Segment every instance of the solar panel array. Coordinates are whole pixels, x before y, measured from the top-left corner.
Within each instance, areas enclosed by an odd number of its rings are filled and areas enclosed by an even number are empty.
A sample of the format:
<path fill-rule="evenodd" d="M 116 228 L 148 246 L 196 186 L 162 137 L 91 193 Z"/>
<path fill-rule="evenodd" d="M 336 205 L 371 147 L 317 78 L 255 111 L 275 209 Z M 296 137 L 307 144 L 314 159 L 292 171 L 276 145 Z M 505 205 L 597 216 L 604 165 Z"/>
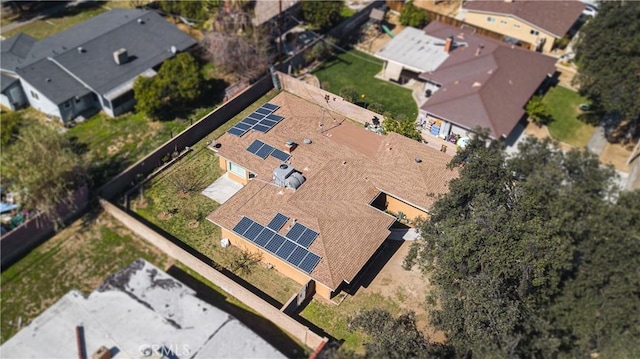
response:
<path fill-rule="evenodd" d="M 253 129 L 261 132 L 266 133 L 278 123 L 284 119 L 284 117 L 272 113 L 277 110 L 280 106 L 270 103 L 266 103 L 263 105 L 227 131 L 229 133 L 240 137 L 250 130 Z"/>
<path fill-rule="evenodd" d="M 307 249 L 313 242 L 318 235 L 318 233 L 303 225 L 299 223 L 295 223 L 286 235 L 286 239 L 287 238 L 297 243 Z"/>
<path fill-rule="evenodd" d="M 318 234 L 305 227 L 296 222 L 285 238 L 276 232 L 286 223 L 288 217 L 278 213 L 266 227 L 245 216 L 234 226 L 233 231 L 277 256 L 307 273 L 311 273 L 322 257 L 306 249 L 309 248 L 289 238 L 289 234 L 296 227 L 296 234 L 300 229 L 296 225 L 302 226 L 302 233 L 297 236 L 301 238 L 308 230 L 314 233 L 313 240 Z"/>
<path fill-rule="evenodd" d="M 278 149 L 259 140 L 255 140 L 252 144 L 248 146 L 246 150 L 251 153 L 256 155 L 264 159 L 265 159 L 270 155 L 273 157 L 278 159 L 283 162 L 287 161 L 290 157 L 290 155 Z"/>

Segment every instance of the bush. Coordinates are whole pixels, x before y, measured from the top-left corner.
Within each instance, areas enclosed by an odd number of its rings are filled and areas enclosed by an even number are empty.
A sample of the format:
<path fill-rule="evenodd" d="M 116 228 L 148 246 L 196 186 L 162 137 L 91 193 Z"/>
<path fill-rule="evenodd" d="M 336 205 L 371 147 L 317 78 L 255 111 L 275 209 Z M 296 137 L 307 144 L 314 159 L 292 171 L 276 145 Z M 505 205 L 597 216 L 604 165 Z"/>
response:
<path fill-rule="evenodd" d="M 422 28 L 427 25 L 429 21 L 429 17 L 427 13 L 423 10 L 417 7 L 411 2 L 407 2 L 402 9 L 399 19 L 400 24 L 404 26 L 409 26 L 417 28 Z"/>
<path fill-rule="evenodd" d="M 369 110 L 376 113 L 381 114 L 384 112 L 384 107 L 382 104 L 375 102 L 370 104 L 369 103 L 368 110 Z"/>
<path fill-rule="evenodd" d="M 358 100 L 359 95 L 358 91 L 354 88 L 350 86 L 345 86 L 340 90 L 339 95 L 347 101 L 354 103 Z"/>

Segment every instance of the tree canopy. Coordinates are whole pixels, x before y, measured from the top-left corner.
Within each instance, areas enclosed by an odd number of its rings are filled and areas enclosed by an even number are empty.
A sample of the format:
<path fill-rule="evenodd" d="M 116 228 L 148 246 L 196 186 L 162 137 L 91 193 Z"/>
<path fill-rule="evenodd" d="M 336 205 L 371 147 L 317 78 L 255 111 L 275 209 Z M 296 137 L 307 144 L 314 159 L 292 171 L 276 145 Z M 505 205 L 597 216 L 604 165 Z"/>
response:
<path fill-rule="evenodd" d="M 400 115 L 393 117 L 389 113 L 385 113 L 385 119 L 382 123 L 382 127 L 385 132 L 394 132 L 415 140 L 420 141 L 423 139 L 420 133 L 415 127 L 415 121 L 408 119 L 403 115 Z"/>
<path fill-rule="evenodd" d="M 149 78 L 141 77 L 137 78 L 134 84 L 134 91 L 136 102 L 136 110 L 144 113 L 148 116 L 155 119 L 164 119 L 172 113 L 174 113 L 174 109 L 188 106 L 198 99 L 201 93 L 202 76 L 200 72 L 199 66 L 194 57 L 188 53 L 181 53 L 174 57 L 164 62 L 161 66 L 156 76 Z"/>
<path fill-rule="evenodd" d="M 579 73 L 576 80 L 580 86 L 581 92 L 591 98 L 596 104 L 600 104 L 605 111 L 617 111 L 633 122 L 632 130 L 637 127 L 640 115 L 640 2 L 634 1 L 602 1 L 599 13 L 585 25 L 581 33 L 576 51 L 579 68 Z"/>
<path fill-rule="evenodd" d="M 315 1 L 301 1 L 301 7 L 304 20 L 306 21 L 316 28 L 323 30 L 329 29 L 338 23 L 341 19 L 341 13 L 343 5 L 343 1 Z"/>
<path fill-rule="evenodd" d="M 417 28 L 422 28 L 427 25 L 429 21 L 429 17 L 427 13 L 422 9 L 415 6 L 412 1 L 407 1 L 404 5 L 401 11 L 399 19 L 400 24 L 404 26 L 409 26 Z"/>
<path fill-rule="evenodd" d="M 37 209 L 55 221 L 59 221 L 56 209 L 61 204 L 71 205 L 73 191 L 83 185 L 87 179 L 86 164 L 79 155 L 74 152 L 72 144 L 65 136 L 59 133 L 54 129 L 35 121 L 31 121 L 21 128 L 16 140 L 11 145 L 2 148 L 2 167 L 3 185 L 8 185 L 9 190 L 19 193 L 20 201 L 24 209 Z"/>
<path fill-rule="evenodd" d="M 500 142 L 490 141 L 485 134 L 476 138 L 453 158 L 450 167 L 459 167 L 460 177 L 450 182 L 450 192 L 437 200 L 429 218 L 420 229 L 421 240 L 416 241 L 406 259 L 406 267 L 416 263 L 430 273 L 430 281 L 437 289 L 433 294 L 436 305 L 430 312 L 434 326 L 447 334 L 448 342 L 459 355 L 477 358 L 508 357 L 586 357 L 595 353 L 634 357 L 640 356 L 640 238 L 640 193 L 618 193 L 612 183 L 614 170 L 601 166 L 596 155 L 577 149 L 564 153 L 549 142 L 529 138 L 523 142 L 517 155 L 507 158 Z"/>

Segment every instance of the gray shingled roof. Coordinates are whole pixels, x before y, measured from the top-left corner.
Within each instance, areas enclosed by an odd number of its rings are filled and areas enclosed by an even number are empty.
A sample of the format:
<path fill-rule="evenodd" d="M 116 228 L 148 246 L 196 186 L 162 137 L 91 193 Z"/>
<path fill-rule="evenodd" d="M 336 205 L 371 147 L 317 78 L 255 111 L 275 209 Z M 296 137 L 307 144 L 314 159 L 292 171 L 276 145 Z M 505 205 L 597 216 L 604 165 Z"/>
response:
<path fill-rule="evenodd" d="M 195 40 L 164 20 L 157 13 L 147 10 L 114 9 L 97 16 L 46 39 L 33 43 L 26 54 L 22 51 L 23 58 L 19 58 L 12 52 L 7 52 L 10 65 L 20 68 L 19 73 L 47 97 L 64 101 L 85 92 L 83 84 L 102 94 L 118 86 L 131 80 L 146 70 L 156 66 L 173 55 L 170 48 L 175 47 L 176 51 L 183 51 L 197 44 Z M 130 59 L 127 64 L 117 65 L 113 59 L 113 52 L 121 48 L 127 49 Z M 3 41 L 2 68 L 5 68 L 5 47 L 17 47 L 10 42 L 5 45 L 5 41 L 20 42 L 28 45 L 28 40 L 18 36 Z M 63 69 L 55 70 L 52 65 L 57 66 L 51 60 L 41 61 L 47 57 L 51 58 Z M 51 85 L 57 80 L 66 87 L 62 87 Z M 64 73 L 65 71 L 72 74 L 76 79 Z M 52 82 L 45 82 L 46 78 L 50 78 Z M 77 50 L 82 46 L 83 52 Z"/>
<path fill-rule="evenodd" d="M 19 81 L 19 79 L 11 76 L 9 76 L 4 73 L 0 73 L 0 92 L 3 92 L 14 83 L 18 81 Z"/>
<path fill-rule="evenodd" d="M 0 42 L 1 53 L 0 58 L 0 65 L 3 70 L 14 72 L 19 67 L 27 63 L 27 56 L 37 40 L 25 34 L 21 33 Z"/>
<path fill-rule="evenodd" d="M 83 96 L 91 92 L 91 91 L 60 68 L 50 60 L 45 58 L 26 67 L 16 70 L 22 79 L 34 87 L 50 100 L 56 104 L 60 104 L 72 98 Z"/>
<path fill-rule="evenodd" d="M 465 41 L 469 46 L 454 49 L 444 63 L 436 71 L 420 74 L 421 78 L 437 83 L 441 86 L 420 109 L 469 129 L 479 126 L 489 128 L 493 137 L 508 136 L 524 114 L 524 106 L 544 80 L 547 75 L 555 72 L 555 59 L 551 57 L 517 47 L 511 47 L 504 43 L 433 21 L 425 28 L 426 33 L 442 39 L 454 35 L 454 41 Z"/>

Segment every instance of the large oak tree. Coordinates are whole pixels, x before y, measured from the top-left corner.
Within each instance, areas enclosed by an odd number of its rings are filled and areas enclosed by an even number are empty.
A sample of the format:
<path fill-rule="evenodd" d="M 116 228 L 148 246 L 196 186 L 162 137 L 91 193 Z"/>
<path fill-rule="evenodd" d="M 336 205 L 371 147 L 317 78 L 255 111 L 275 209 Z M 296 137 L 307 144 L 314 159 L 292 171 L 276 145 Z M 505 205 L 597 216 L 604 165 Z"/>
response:
<path fill-rule="evenodd" d="M 417 262 L 429 275 L 437 290 L 431 294 L 437 306 L 432 309 L 433 325 L 447 334 L 448 342 L 459 355 L 477 358 L 554 357 L 584 357 L 594 353 L 638 357 L 640 337 L 640 205 L 638 193 L 618 193 L 613 183 L 614 170 L 600 165 L 597 156 L 576 149 L 565 153 L 545 141 L 528 139 L 520 146 L 520 153 L 510 159 L 506 157 L 499 142 L 481 136 L 454 157 L 451 166 L 460 168 L 460 177 L 450 183 L 450 192 L 439 199 L 432 210 L 430 219 L 420 229 L 422 238 L 414 244 L 405 264 L 410 266 Z"/>
<path fill-rule="evenodd" d="M 576 79 L 580 87 L 582 93 L 590 97 L 606 111 L 617 111 L 633 123 L 628 134 L 632 136 L 637 129 L 640 118 L 640 1 L 603 1 L 598 15 L 586 24 L 581 32 L 577 49 L 577 62 L 579 66 L 579 73 Z"/>

